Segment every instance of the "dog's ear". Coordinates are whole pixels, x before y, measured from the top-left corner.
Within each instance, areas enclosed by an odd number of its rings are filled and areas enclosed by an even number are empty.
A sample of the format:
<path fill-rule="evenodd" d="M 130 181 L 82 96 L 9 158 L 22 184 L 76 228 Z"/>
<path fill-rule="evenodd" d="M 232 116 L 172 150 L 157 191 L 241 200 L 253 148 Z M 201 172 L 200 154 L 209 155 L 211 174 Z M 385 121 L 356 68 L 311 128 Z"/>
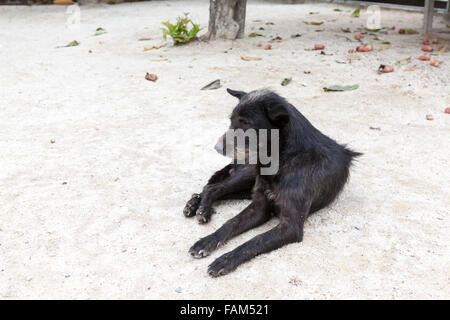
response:
<path fill-rule="evenodd" d="M 270 105 L 266 106 L 265 110 L 269 121 L 278 127 L 282 127 L 283 126 L 289 122 L 289 114 L 287 108 L 282 104 L 272 104 L 274 105 Z"/>
<path fill-rule="evenodd" d="M 238 91 L 232 90 L 228 88 L 227 87 L 227 92 L 231 95 L 239 99 L 241 99 L 245 94 L 246 96 L 246 93 L 242 91 Z"/>

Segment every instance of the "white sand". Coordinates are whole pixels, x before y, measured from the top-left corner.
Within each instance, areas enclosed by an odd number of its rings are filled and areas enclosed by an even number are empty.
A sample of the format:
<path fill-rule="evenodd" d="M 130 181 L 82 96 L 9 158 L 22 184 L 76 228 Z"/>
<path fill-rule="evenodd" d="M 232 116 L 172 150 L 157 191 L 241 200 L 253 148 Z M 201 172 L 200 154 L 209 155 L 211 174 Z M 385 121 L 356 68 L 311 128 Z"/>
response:
<path fill-rule="evenodd" d="M 346 41 L 340 27 L 364 27 L 365 17 L 350 19 L 351 7 L 324 4 L 292 5 L 249 4 L 246 34 L 259 31 L 268 37 L 194 44 L 143 52 L 143 47 L 162 43 L 160 22 L 188 11 L 205 27 L 208 19 L 208 1 L 164 1 L 83 7 L 79 32 L 65 29 L 65 6 L 0 7 L 0 298 L 180 298 L 184 299 L 231 298 L 319 299 L 324 298 L 450 298 L 450 166 L 450 115 L 442 113 L 450 104 L 450 52 L 438 58 L 445 62 L 438 69 L 416 59 L 420 54 L 422 35 L 398 35 L 397 30 L 384 37 L 393 43 L 391 50 L 361 54 L 361 60 L 348 64 L 338 64 L 357 43 Z M 198 225 L 195 219 L 185 219 L 181 211 L 192 193 L 198 192 L 213 172 L 228 162 L 212 149 L 217 137 L 228 127 L 227 117 L 237 100 L 226 94 L 225 87 L 247 90 L 270 86 L 284 96 L 325 133 L 365 154 L 352 170 L 352 178 L 338 202 L 308 219 L 303 243 L 289 245 L 248 262 L 226 277 L 211 279 L 206 272 L 207 266 L 217 257 L 274 225 L 276 220 L 236 238 L 205 259 L 196 261 L 187 254 L 189 248 L 197 239 L 212 232 L 247 205 L 247 201 L 234 201 L 221 204 L 209 225 Z M 416 12 L 382 10 L 382 25 L 421 29 L 422 15 Z M 419 70 L 407 72 L 397 65 L 394 73 L 379 75 L 375 72 L 380 64 L 391 64 L 410 56 Z M 255 45 L 277 35 L 288 37 L 299 32 L 303 37 L 275 44 L 270 52 Z M 360 89 L 343 93 L 323 93 L 324 85 L 360 83 Z M 224 87 L 213 91 L 199 91 L 202 86 L 220 77 Z M 303 50 L 323 42 L 330 57 Z M 144 80 L 145 72 L 156 73 L 160 79 L 155 83 Z M 247 62 L 240 60 L 241 55 L 263 57 L 261 61 Z M 82 43 L 77 47 L 55 49 L 75 39 Z M 100 25 L 109 33 L 93 38 L 92 34 Z M 305 25 L 304 21 L 326 21 L 319 27 Z M 286 88 L 279 85 L 286 76 L 294 78 Z M 435 26 L 445 29 L 445 22 L 437 16 Z M 434 121 L 426 121 L 425 114 L 433 114 Z M 136 41 L 142 37 L 152 37 L 153 41 Z M 171 61 L 152 62 L 165 57 Z M 333 12 L 339 6 L 344 12 Z"/>

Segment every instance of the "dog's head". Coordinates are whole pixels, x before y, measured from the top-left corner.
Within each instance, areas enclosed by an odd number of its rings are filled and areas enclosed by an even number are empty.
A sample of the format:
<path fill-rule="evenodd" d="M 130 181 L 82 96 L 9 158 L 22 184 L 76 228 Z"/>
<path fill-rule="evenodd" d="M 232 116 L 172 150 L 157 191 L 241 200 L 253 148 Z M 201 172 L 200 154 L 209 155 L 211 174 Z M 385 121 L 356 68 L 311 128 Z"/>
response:
<path fill-rule="evenodd" d="M 289 114 L 286 105 L 286 101 L 278 95 L 268 90 L 256 90 L 249 93 L 227 89 L 228 93 L 239 99 L 239 102 L 233 111 L 230 118 L 231 122 L 230 129 L 243 129 L 244 131 L 250 128 L 257 130 L 262 129 L 279 129 L 289 122 Z"/>
<path fill-rule="evenodd" d="M 266 90 L 257 90 L 248 93 L 227 89 L 228 93 L 239 99 L 239 102 L 232 112 L 230 119 L 230 125 L 229 129 L 218 141 L 215 148 L 218 152 L 235 160 L 245 161 L 245 163 L 252 163 L 252 156 L 259 160 L 260 158 L 260 150 L 272 150 L 275 136 L 277 138 L 276 147 L 279 148 L 278 143 L 278 131 L 284 127 L 289 121 L 289 111 L 287 108 L 287 102 L 281 97 L 273 92 Z"/>

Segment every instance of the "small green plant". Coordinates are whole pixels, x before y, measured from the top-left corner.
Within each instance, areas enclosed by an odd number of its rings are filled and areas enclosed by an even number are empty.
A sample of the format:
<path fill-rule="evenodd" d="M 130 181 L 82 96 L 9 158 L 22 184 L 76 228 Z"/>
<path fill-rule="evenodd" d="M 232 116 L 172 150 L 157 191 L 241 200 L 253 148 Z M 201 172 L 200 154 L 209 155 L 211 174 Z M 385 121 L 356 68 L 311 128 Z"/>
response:
<path fill-rule="evenodd" d="M 163 22 L 161 23 L 168 29 L 162 28 L 163 34 L 164 39 L 166 39 L 168 35 L 172 38 L 175 44 L 185 43 L 195 38 L 197 34 L 201 29 L 199 24 L 195 24 L 188 16 L 189 15 L 185 13 L 184 17 L 178 17 L 175 25 L 170 23 L 169 21 Z M 188 27 L 189 23 L 192 29 L 188 30 Z"/>

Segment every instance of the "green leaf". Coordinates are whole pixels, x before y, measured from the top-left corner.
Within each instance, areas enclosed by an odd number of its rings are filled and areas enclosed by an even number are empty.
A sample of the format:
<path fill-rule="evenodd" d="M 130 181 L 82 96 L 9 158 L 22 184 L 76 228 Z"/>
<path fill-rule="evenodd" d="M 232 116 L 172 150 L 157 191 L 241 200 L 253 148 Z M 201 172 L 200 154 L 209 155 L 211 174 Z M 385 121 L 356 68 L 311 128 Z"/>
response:
<path fill-rule="evenodd" d="M 251 37 L 255 37 L 259 36 L 264 37 L 264 35 L 262 34 L 257 33 L 253 32 L 254 33 L 251 33 L 247 36 Z"/>
<path fill-rule="evenodd" d="M 94 36 L 102 35 L 103 34 L 107 33 L 106 30 L 101 27 L 100 27 L 98 28 L 97 28 L 95 33 Z"/>
<path fill-rule="evenodd" d="M 191 40 L 196 37 L 197 33 L 202 29 L 199 24 L 194 24 L 187 14 L 183 17 L 178 17 L 176 24 L 172 24 L 168 21 L 161 23 L 167 28 L 160 28 L 163 32 L 163 38 L 167 40 L 167 36 L 170 36 L 173 40 L 175 44 L 185 43 Z M 188 29 L 188 24 L 192 25 L 190 29 Z"/>
<path fill-rule="evenodd" d="M 338 92 L 355 90 L 359 88 L 359 85 L 357 84 L 353 85 L 346 85 L 348 86 L 334 85 L 329 87 L 325 87 L 322 89 L 326 92 Z"/>
<path fill-rule="evenodd" d="M 418 32 L 416 30 L 412 29 L 404 29 L 405 33 L 408 34 L 418 34 Z"/>
<path fill-rule="evenodd" d="M 334 11 L 337 12 L 342 12 L 342 10 L 338 8 L 335 8 Z"/>
<path fill-rule="evenodd" d="M 66 45 L 62 46 L 59 46 L 55 48 L 60 48 L 69 47 L 78 46 L 80 43 L 78 41 L 74 40 L 73 41 Z"/>
<path fill-rule="evenodd" d="M 371 29 L 370 29 L 366 27 L 365 29 L 369 32 L 378 32 L 384 29 L 385 28 Z"/>
<path fill-rule="evenodd" d="M 391 44 L 391 42 L 386 40 L 385 40 L 380 43 L 384 44 Z"/>
<path fill-rule="evenodd" d="M 360 10 L 359 8 L 355 10 L 354 10 L 352 14 L 351 15 L 352 18 L 359 18 L 360 16 Z"/>
<path fill-rule="evenodd" d="M 296 33 L 298 34 L 294 34 L 289 37 L 293 38 L 297 38 L 302 36 L 303 35 Z"/>
<path fill-rule="evenodd" d="M 291 82 L 292 78 L 284 78 L 282 82 L 281 81 L 281 86 L 285 86 L 289 84 Z"/>

